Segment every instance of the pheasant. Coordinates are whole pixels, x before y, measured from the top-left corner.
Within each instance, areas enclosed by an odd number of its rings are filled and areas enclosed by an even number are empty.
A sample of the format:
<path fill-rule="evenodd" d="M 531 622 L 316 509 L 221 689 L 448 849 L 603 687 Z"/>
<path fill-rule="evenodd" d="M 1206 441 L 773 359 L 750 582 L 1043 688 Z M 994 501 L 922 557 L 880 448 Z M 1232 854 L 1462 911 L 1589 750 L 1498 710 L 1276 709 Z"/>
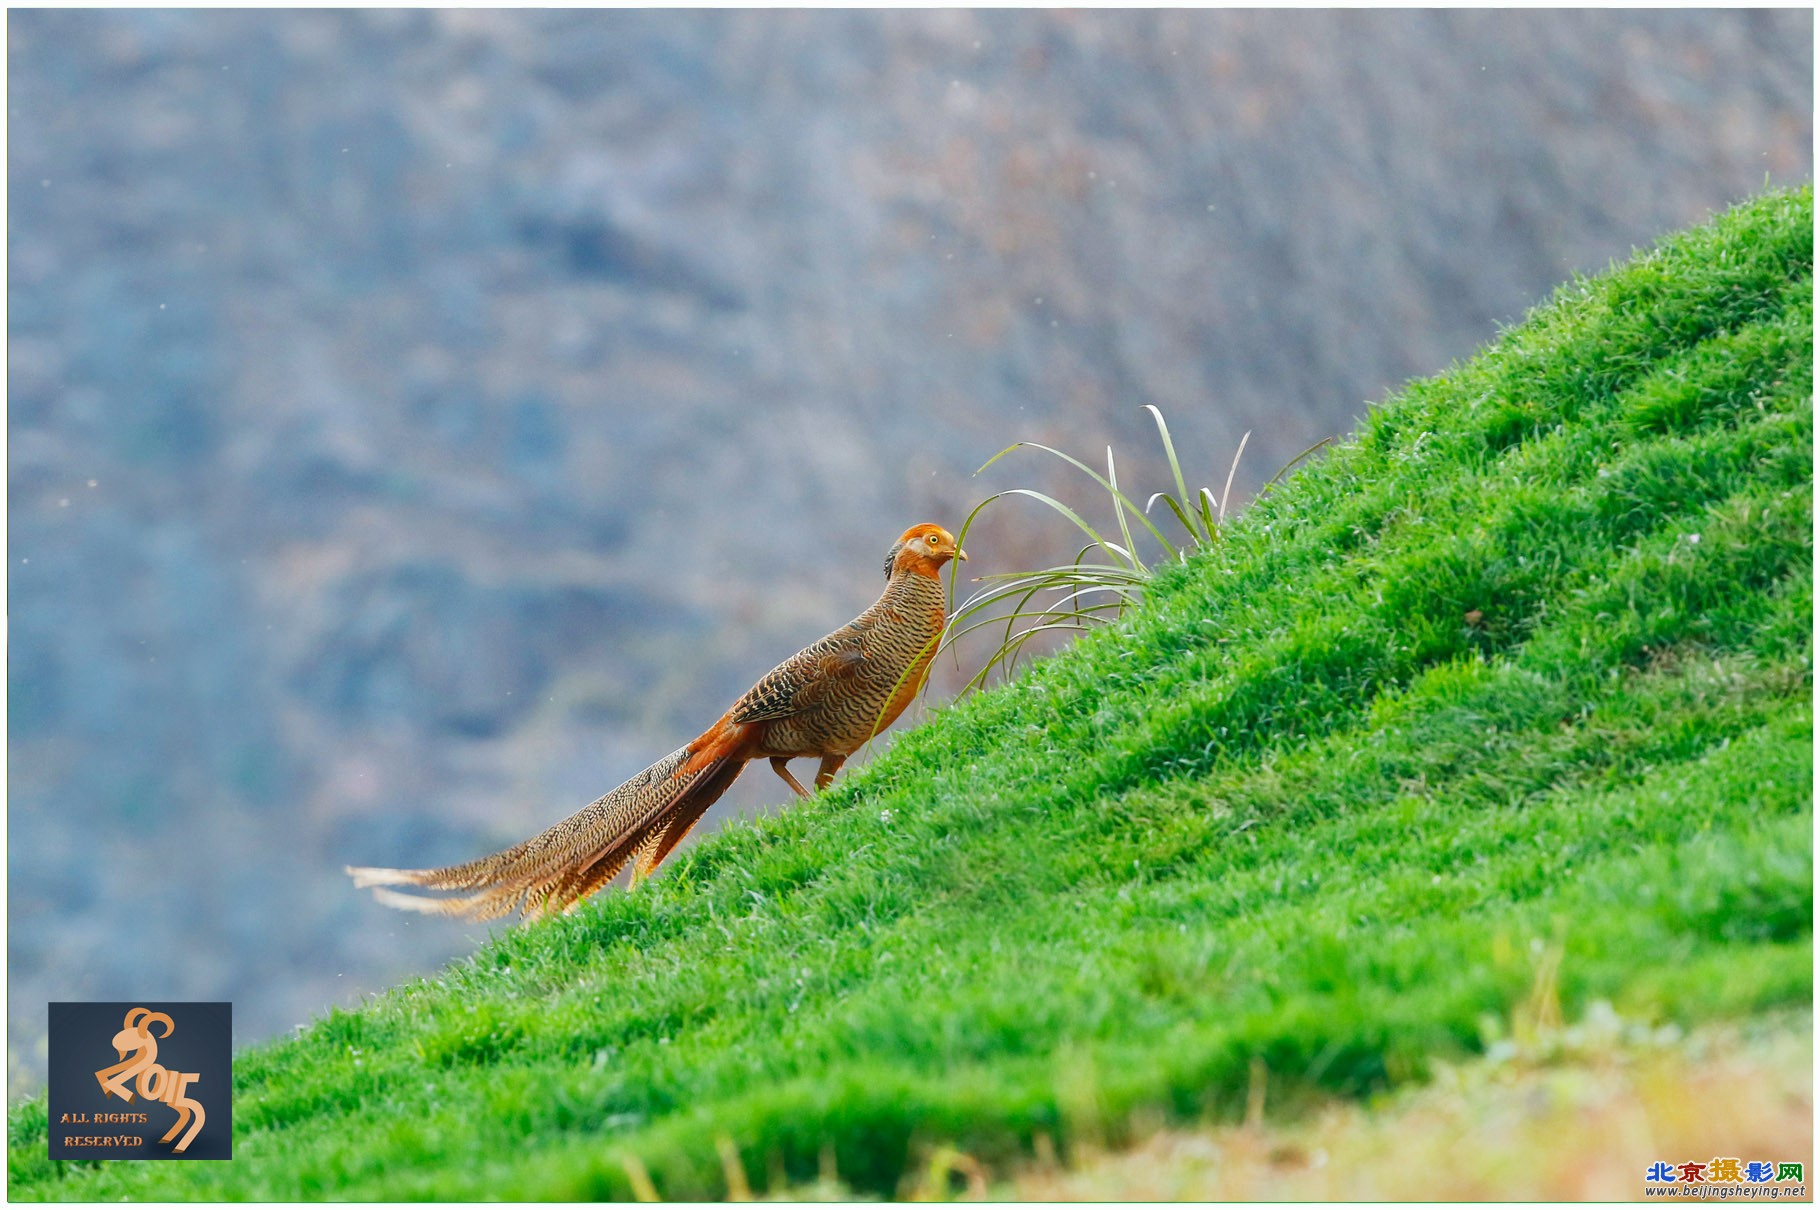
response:
<path fill-rule="evenodd" d="M 908 529 L 890 549 L 885 562 L 887 584 L 882 596 L 857 618 L 770 670 L 705 732 L 568 818 L 520 844 L 475 861 L 436 869 L 346 868 L 358 887 L 373 887 L 379 902 L 399 909 L 484 920 L 519 911 L 527 920 L 574 908 L 632 863 L 635 880 L 645 878 L 668 856 L 749 762 L 764 757 L 798 797 L 810 794 L 786 766 L 795 757 L 819 757 L 815 788 L 826 788 L 849 756 L 899 717 L 921 686 L 946 621 L 946 598 L 938 573 L 952 558 L 967 559 L 949 532 L 932 523 Z M 460 894 L 434 897 L 391 890 L 399 886 Z"/>

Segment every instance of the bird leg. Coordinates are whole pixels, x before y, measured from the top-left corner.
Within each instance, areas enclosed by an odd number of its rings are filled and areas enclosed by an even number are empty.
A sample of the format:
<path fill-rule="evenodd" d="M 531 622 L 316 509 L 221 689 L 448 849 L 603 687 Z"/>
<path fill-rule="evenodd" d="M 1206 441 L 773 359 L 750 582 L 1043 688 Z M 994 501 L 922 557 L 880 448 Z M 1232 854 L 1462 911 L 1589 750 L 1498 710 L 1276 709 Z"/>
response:
<path fill-rule="evenodd" d="M 789 784 L 792 789 L 798 796 L 806 798 L 811 795 L 787 768 L 788 757 L 770 757 L 770 765 L 778 775 Z M 818 774 L 818 788 L 821 783 Z"/>
<path fill-rule="evenodd" d="M 826 788 L 833 780 L 836 774 L 846 760 L 846 755 L 826 755 L 821 761 L 815 780 L 815 785 L 818 791 Z"/>

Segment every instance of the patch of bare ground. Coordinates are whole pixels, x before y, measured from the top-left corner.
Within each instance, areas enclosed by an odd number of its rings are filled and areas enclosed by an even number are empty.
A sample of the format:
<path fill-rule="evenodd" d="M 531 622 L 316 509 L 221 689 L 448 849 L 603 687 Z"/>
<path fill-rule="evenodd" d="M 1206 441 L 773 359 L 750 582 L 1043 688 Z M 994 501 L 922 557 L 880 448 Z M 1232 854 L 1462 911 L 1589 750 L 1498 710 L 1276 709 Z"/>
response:
<path fill-rule="evenodd" d="M 1374 1104 L 1337 1103 L 1295 1122 L 1276 1124 L 1257 1117 L 1242 1126 L 1159 1132 L 1134 1149 L 1115 1154 L 1087 1152 L 1027 1169 L 992 1191 L 998 1197 L 1045 1201 L 1456 1200 L 1632 1201 L 1646 1196 L 1645 1173 L 1655 1161 L 1708 1163 L 1724 1157 L 1801 1162 L 1808 1182 L 1798 1195 L 1789 1187 L 1779 1200 L 1812 1200 L 1814 1076 L 1811 1015 L 1750 1025 L 1705 1029 L 1683 1038 L 1623 1030 L 1614 1019 L 1589 1021 L 1538 1045 L 1496 1044 L 1487 1060 L 1439 1069 L 1430 1084 L 1384 1097 Z"/>

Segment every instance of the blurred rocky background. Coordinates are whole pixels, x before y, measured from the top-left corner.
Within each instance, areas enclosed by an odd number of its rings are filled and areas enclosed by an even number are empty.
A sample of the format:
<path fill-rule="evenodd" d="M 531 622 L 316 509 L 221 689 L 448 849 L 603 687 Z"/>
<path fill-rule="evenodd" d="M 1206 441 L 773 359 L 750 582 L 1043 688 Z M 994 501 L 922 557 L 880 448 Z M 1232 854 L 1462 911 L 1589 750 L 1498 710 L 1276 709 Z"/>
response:
<path fill-rule="evenodd" d="M 971 473 L 1009 441 L 1035 438 L 1090 456 L 1114 443 L 1127 484 L 1165 486 L 1143 403 L 1163 408 L 1196 482 L 1219 484 L 1240 435 L 1252 430 L 1238 495 L 1400 382 L 1464 356 L 1560 283 L 1765 186 L 1811 177 L 1811 12 L 1332 12 L 21 11 L 9 14 L 9 1089 L 38 1082 L 49 999 L 232 999 L 243 1045 L 473 948 L 479 927 L 389 914 L 346 883 L 343 863 L 430 864 L 478 855 L 553 821 L 695 733 L 768 666 L 870 602 L 886 545 L 908 523 L 959 520 L 990 489 L 1029 483 L 1099 503 L 1036 454 Z M 1034 506 L 1008 503 L 970 538 L 976 573 L 1066 556 L 1072 536 Z M 786 800 L 767 772 L 736 786 L 730 811 Z"/>

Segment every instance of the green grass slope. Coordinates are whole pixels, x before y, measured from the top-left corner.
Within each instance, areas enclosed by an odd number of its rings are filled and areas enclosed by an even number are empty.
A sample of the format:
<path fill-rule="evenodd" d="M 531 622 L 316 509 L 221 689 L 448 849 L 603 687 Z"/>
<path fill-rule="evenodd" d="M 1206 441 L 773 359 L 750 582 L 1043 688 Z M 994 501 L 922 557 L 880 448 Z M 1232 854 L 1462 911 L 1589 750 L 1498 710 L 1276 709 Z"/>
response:
<path fill-rule="evenodd" d="M 709 838 L 657 882 L 488 944 L 470 960 L 238 1057 L 234 1162 L 57 1165 L 46 1159 L 43 1100 L 11 1112 L 10 1194 L 26 1198 L 627 1198 L 630 1156 L 666 1198 L 725 1196 L 731 1155 L 758 1189 L 834 1171 L 856 1192 L 893 1193 L 934 1148 L 951 1145 L 994 1166 L 1042 1146 L 1117 1145 L 1142 1123 L 1237 1116 L 1260 1062 L 1274 1112 L 1421 1078 L 1435 1060 L 1466 1058 L 1555 1000 L 1569 1020 L 1603 999 L 1627 1019 L 1692 1024 L 1811 1000 L 1811 189 L 1761 197 L 1598 278 L 1574 283 L 1473 359 L 1376 407 L 1352 440 L 1251 508 L 1216 550 L 1161 575 L 1144 606 L 1004 687 L 953 705 L 816 801 Z"/>

